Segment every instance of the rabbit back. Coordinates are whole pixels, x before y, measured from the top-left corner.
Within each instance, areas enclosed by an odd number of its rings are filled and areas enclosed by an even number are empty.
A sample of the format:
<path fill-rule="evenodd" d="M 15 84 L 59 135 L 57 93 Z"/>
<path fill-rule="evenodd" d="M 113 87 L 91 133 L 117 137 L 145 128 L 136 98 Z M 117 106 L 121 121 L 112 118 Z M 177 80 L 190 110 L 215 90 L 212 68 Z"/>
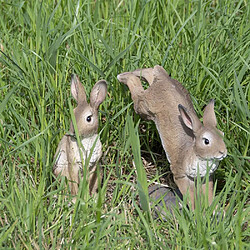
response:
<path fill-rule="evenodd" d="M 69 166 L 68 159 L 68 154 L 67 150 L 68 138 L 67 136 L 63 136 L 63 137 L 59 143 L 55 155 L 55 163 L 53 167 L 53 172 L 57 177 L 60 173 L 63 176 L 69 177 L 69 173 L 68 164 Z"/>

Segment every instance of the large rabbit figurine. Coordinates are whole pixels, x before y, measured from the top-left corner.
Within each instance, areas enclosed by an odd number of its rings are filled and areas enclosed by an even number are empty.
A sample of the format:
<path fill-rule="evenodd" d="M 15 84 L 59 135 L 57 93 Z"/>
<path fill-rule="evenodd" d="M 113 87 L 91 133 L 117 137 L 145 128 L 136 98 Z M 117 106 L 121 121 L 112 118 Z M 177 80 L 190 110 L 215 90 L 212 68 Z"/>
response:
<path fill-rule="evenodd" d="M 71 121 L 69 133 L 64 135 L 58 146 L 55 156 L 56 157 L 55 164 L 53 168 L 53 171 L 56 176 L 60 175 L 64 176 L 69 180 L 69 184 L 72 195 L 76 195 L 78 191 L 79 175 L 83 176 L 83 172 L 84 166 L 83 167 L 80 153 L 80 149 L 84 165 L 88 161 L 88 169 L 87 178 L 89 185 L 89 189 L 90 193 L 96 192 L 98 181 L 96 170 L 98 161 L 102 155 L 102 145 L 98 136 L 98 109 L 100 104 L 104 101 L 107 91 L 107 85 L 105 80 L 101 80 L 96 83 L 93 88 L 90 95 L 90 104 L 87 100 L 84 88 L 79 79 L 76 75 L 72 75 L 71 82 L 71 91 L 72 95 L 77 102 L 77 106 L 74 110 L 74 114 L 79 135 L 81 142 L 81 147 L 78 146 L 73 124 Z"/>
<path fill-rule="evenodd" d="M 134 108 L 137 113 L 146 119 L 154 121 L 160 136 L 162 144 L 167 156 L 176 183 L 182 194 L 189 192 L 191 200 L 192 208 L 194 210 L 195 190 L 195 179 L 198 174 L 203 178 L 209 171 L 208 199 L 210 205 L 213 198 L 213 186 L 212 175 L 218 166 L 218 162 L 228 155 L 223 138 L 223 133 L 216 128 L 216 119 L 214 109 L 214 100 L 211 100 L 209 104 L 205 107 L 203 119 L 203 125 L 199 120 L 193 107 L 189 93 L 179 82 L 171 78 L 161 66 L 155 66 L 154 68 L 140 69 L 133 72 L 128 72 L 118 75 L 118 80 L 128 86 L 134 103 Z M 145 91 L 142 86 L 140 78 L 147 81 L 150 85 Z M 206 185 L 202 184 L 202 191 L 205 195 L 206 189 Z"/>

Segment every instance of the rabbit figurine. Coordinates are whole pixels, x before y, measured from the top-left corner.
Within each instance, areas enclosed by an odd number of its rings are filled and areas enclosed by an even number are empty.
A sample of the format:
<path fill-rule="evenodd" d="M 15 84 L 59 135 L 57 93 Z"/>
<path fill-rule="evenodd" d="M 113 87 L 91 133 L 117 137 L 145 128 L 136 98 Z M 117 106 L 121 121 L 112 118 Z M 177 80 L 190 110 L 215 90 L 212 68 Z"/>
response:
<path fill-rule="evenodd" d="M 117 76 L 118 80 L 128 86 L 134 103 L 134 110 L 143 118 L 154 121 L 160 136 L 163 147 L 166 153 L 175 182 L 183 195 L 189 191 L 191 201 L 192 209 L 194 209 L 195 191 L 195 180 L 198 174 L 203 178 L 209 171 L 208 200 L 211 205 L 213 198 L 213 186 L 212 175 L 218 166 L 218 162 L 227 156 L 227 150 L 223 138 L 223 133 L 216 128 L 217 123 L 214 108 L 214 100 L 211 100 L 204 110 L 203 125 L 199 120 L 194 109 L 189 93 L 177 80 L 171 79 L 163 67 L 157 65 L 154 68 L 140 69 L 130 72 L 122 73 Z M 145 91 L 142 86 L 140 78 L 148 82 L 150 86 Z M 205 194 L 206 190 L 206 186 L 203 182 L 201 191 Z"/>
<path fill-rule="evenodd" d="M 69 184 L 72 195 L 76 195 L 78 193 L 79 175 L 80 173 L 82 178 L 84 166 L 82 165 L 81 154 L 84 164 L 88 163 L 88 169 L 87 178 L 89 185 L 90 194 L 96 192 L 98 185 L 98 180 L 96 171 L 98 162 L 102 155 L 102 145 L 98 135 L 98 109 L 100 104 L 104 101 L 107 91 L 107 85 L 105 80 L 101 80 L 96 83 L 93 88 L 90 95 L 90 103 L 88 103 L 84 87 L 76 75 L 72 75 L 71 80 L 71 94 L 77 102 L 77 106 L 74 110 L 74 114 L 79 135 L 81 142 L 81 147 L 79 148 L 75 134 L 73 123 L 71 122 L 69 133 L 64 135 L 58 146 L 55 156 L 55 163 L 53 168 L 53 172 L 56 176 L 60 175 L 64 176 L 69 180 Z"/>

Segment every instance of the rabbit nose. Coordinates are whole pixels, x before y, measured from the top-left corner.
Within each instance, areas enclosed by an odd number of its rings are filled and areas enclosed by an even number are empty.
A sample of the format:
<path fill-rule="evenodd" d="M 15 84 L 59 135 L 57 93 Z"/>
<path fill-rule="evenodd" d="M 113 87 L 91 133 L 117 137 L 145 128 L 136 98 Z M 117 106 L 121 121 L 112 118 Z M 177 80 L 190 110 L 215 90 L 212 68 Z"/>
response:
<path fill-rule="evenodd" d="M 219 151 L 219 153 L 223 155 L 224 159 L 227 155 L 227 150 L 226 149 L 223 151 Z"/>

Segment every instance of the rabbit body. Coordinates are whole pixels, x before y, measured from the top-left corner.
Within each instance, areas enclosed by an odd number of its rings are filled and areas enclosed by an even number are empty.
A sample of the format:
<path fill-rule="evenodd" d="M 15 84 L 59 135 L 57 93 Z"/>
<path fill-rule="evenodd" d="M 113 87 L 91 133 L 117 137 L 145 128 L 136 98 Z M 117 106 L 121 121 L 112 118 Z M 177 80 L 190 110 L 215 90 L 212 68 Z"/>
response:
<path fill-rule="evenodd" d="M 78 186 L 80 181 L 79 176 L 83 177 L 83 170 L 85 166 L 82 164 L 87 164 L 87 177 L 90 193 L 96 192 L 98 185 L 97 164 L 102 155 L 102 145 L 98 135 L 98 110 L 100 103 L 102 103 L 105 98 L 107 90 L 106 82 L 102 80 L 96 83 L 91 92 L 90 97 L 90 104 L 88 104 L 84 88 L 77 76 L 72 76 L 71 83 L 71 93 L 79 105 L 74 110 L 75 119 L 81 143 L 80 148 L 78 145 L 73 125 L 71 121 L 70 130 L 68 134 L 64 135 L 59 144 L 55 155 L 56 159 L 53 169 L 54 174 L 64 176 L 69 180 L 69 185 L 72 195 L 76 195 L 78 192 Z"/>
<path fill-rule="evenodd" d="M 54 170 L 54 174 L 57 176 L 60 174 L 66 177 L 72 181 L 70 184 L 71 191 L 73 195 L 76 195 L 78 191 L 79 179 L 79 170 L 83 179 L 83 168 L 80 154 L 79 149 L 76 138 L 69 135 L 65 135 L 60 142 L 56 153 L 57 157 Z M 98 185 L 97 184 L 96 165 L 100 159 L 102 155 L 102 145 L 100 140 L 97 134 L 92 136 L 81 140 L 81 144 L 85 146 L 80 148 L 82 155 L 82 159 L 84 163 L 90 156 L 88 167 L 89 171 L 88 174 L 88 178 L 90 181 L 89 185 L 89 189 L 90 193 L 96 192 Z"/>
<path fill-rule="evenodd" d="M 118 80 L 128 86 L 134 103 L 134 108 L 136 112 L 145 119 L 154 121 L 158 130 L 164 150 L 170 163 L 170 167 L 176 183 L 182 194 L 184 194 L 189 191 L 192 206 L 194 209 L 194 195 L 195 179 L 198 174 L 203 178 L 209 170 L 210 175 L 209 180 L 208 195 L 209 203 L 212 203 L 213 191 L 212 173 L 218 168 L 218 161 L 224 158 L 227 153 L 220 131 L 216 129 L 216 118 L 214 112 L 214 101 L 211 101 L 205 108 L 203 120 L 204 126 L 199 120 L 194 109 L 189 93 L 178 81 L 171 79 L 165 70 L 160 66 L 155 66 L 154 68 L 140 69 L 133 72 L 128 72 L 118 75 Z M 145 90 L 143 89 L 140 78 L 147 81 L 150 86 Z M 205 183 L 202 187 L 203 194 L 206 190 Z M 208 141 L 211 145 L 205 145 Z"/>

